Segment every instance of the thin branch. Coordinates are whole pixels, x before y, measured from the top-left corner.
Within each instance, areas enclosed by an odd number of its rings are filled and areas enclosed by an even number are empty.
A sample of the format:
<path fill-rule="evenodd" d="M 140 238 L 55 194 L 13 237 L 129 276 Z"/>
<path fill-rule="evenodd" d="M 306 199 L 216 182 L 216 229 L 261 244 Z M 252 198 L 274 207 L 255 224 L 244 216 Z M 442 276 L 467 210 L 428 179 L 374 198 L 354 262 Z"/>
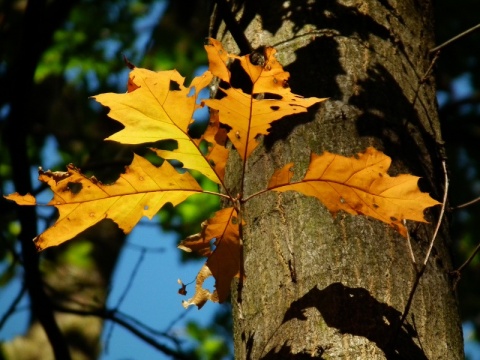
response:
<path fill-rule="evenodd" d="M 392 346 L 398 337 L 399 332 L 405 321 L 409 313 L 411 306 L 413 302 L 414 295 L 419 284 L 421 278 L 426 268 L 425 266 L 422 266 L 421 270 L 416 272 L 414 283 L 410 291 L 408 299 L 401 318 L 397 326 L 392 333 L 389 342 L 390 346 Z"/>
<path fill-rule="evenodd" d="M 477 24 L 471 28 L 457 35 L 443 43 L 442 44 L 435 47 L 428 52 L 430 53 L 434 53 L 444 48 L 452 43 L 457 40 L 473 32 L 478 29 L 480 29 L 480 24 Z"/>
<path fill-rule="evenodd" d="M 139 257 L 134 267 L 128 280 L 127 284 L 118 301 L 115 307 L 114 306 L 114 310 L 118 310 L 126 297 L 126 296 L 131 288 L 132 285 L 135 278 L 144 259 L 146 250 L 142 249 Z M 110 339 L 113 332 L 113 326 L 111 326 L 107 332 L 105 344 L 105 351 L 108 352 L 108 348 L 109 340 Z"/>
<path fill-rule="evenodd" d="M 152 335 L 165 337 L 166 338 L 176 343 L 177 344 L 178 343 L 178 339 L 171 337 L 173 336 L 168 335 L 168 331 L 161 331 L 154 329 L 151 327 L 145 324 L 136 318 L 130 315 L 124 313 L 118 310 L 116 310 L 111 312 L 118 316 L 113 316 L 116 318 L 123 318 L 138 326 L 138 327 L 143 329 L 147 332 L 151 333 Z M 186 311 L 182 311 L 182 314 L 187 312 Z"/>
<path fill-rule="evenodd" d="M 405 227 L 407 231 L 407 246 L 409 250 L 410 255 L 412 262 L 413 265 L 416 271 L 417 272 L 418 272 L 417 267 L 417 265 L 415 257 L 412 246 L 411 245 L 411 240 L 410 235 L 408 229 L 406 225 L 406 221 L 404 218 L 403 222 Z"/>
<path fill-rule="evenodd" d="M 106 320 L 110 320 L 126 329 L 146 343 L 167 355 L 171 356 L 176 359 L 183 360 L 187 360 L 190 358 L 184 354 L 158 342 L 157 340 L 141 331 L 127 321 L 119 317 L 116 310 L 99 309 L 95 310 L 84 310 L 72 309 L 58 305 L 57 305 L 55 310 L 62 312 L 87 316 L 96 316 Z M 171 337 L 168 338 L 173 341 Z"/>
<path fill-rule="evenodd" d="M 444 173 L 445 180 L 444 195 L 440 213 L 436 228 L 431 240 L 429 248 L 424 261 L 423 263 L 423 267 L 426 267 L 432 249 L 443 219 L 446 205 L 449 185 L 449 181 L 446 166 L 446 161 L 442 159 L 442 165 Z"/>
<path fill-rule="evenodd" d="M 180 312 L 180 315 L 178 316 L 170 322 L 165 331 L 167 333 L 172 329 L 174 325 L 180 321 L 182 319 L 187 316 L 188 312 L 192 309 L 192 307 L 188 307 L 185 311 Z"/>
<path fill-rule="evenodd" d="M 131 248 L 133 250 L 145 252 L 144 251 L 151 253 L 163 253 L 165 252 L 165 248 L 163 247 L 149 247 L 136 244 L 128 242 L 126 242 L 124 246 Z M 149 223 L 141 223 L 142 227 L 143 226 L 149 225 Z M 157 226 L 159 225 L 157 224 L 156 224 Z"/>
<path fill-rule="evenodd" d="M 435 64 L 439 57 L 440 53 L 440 51 L 437 51 L 434 56 L 434 57 L 431 61 L 429 66 L 421 80 L 420 79 L 420 84 L 421 84 L 425 82 L 432 71 Z"/>
<path fill-rule="evenodd" d="M 475 249 L 469 257 L 457 270 L 453 271 L 455 273 L 460 274 L 463 269 L 469 264 L 480 250 L 480 242 L 476 247 Z"/>
<path fill-rule="evenodd" d="M 0 329 L 2 329 L 9 317 L 15 312 L 18 305 L 22 298 L 25 294 L 27 289 L 25 284 L 23 284 L 20 290 L 10 305 L 7 310 L 1 318 L 0 321 Z"/>
<path fill-rule="evenodd" d="M 413 302 L 414 295 L 422 277 L 425 271 L 432 249 L 443 219 L 447 198 L 449 185 L 449 181 L 446 166 L 446 161 L 442 159 L 442 165 L 444 173 L 445 180 L 443 201 L 441 209 L 437 223 L 434 233 L 430 242 L 429 248 L 426 255 L 420 270 L 418 270 L 415 265 L 416 276 L 405 307 L 402 316 L 398 325 L 392 333 L 389 342 L 391 347 L 398 337 L 399 332 L 405 321 L 409 313 L 411 306 Z"/>
<path fill-rule="evenodd" d="M 451 208 L 453 210 L 460 209 L 474 204 L 478 202 L 480 202 L 480 197 L 478 197 L 475 199 L 470 201 L 463 204 L 459 205 L 456 206 Z"/>

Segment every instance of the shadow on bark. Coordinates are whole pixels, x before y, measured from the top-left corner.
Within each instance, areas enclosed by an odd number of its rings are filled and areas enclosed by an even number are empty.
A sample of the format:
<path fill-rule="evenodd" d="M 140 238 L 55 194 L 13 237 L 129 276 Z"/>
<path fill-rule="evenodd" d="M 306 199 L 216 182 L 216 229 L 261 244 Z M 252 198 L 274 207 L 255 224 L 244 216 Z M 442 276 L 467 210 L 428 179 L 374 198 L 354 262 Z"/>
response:
<path fill-rule="evenodd" d="M 430 161 L 435 164 L 440 164 L 441 159 L 440 148 L 441 144 L 437 143 L 432 129 L 426 129 L 430 125 L 423 124 L 417 111 L 412 104 L 412 99 L 406 98 L 405 93 L 388 69 L 379 64 L 368 69 L 366 79 L 358 81 L 359 92 L 349 99 L 349 103 L 365 110 L 357 120 L 357 130 L 360 136 L 372 136 L 381 140 L 384 147 L 384 152 L 390 155 L 394 161 L 401 160 L 411 172 L 427 178 L 429 183 L 425 190 L 431 191 L 437 187 L 433 179 L 441 179 L 443 176 L 440 165 L 432 167 L 439 170 L 432 176 L 431 163 L 425 163 L 426 155 L 424 149 L 432 149 L 428 153 L 434 157 Z M 382 116 L 389 113 L 389 117 Z M 438 198 L 442 194 L 436 194 Z M 424 112 L 428 115 L 428 110 Z"/>
<path fill-rule="evenodd" d="M 384 353 L 388 360 L 399 360 L 403 359 L 420 360 L 427 359 L 425 352 L 413 341 L 417 335 L 412 325 L 404 324 L 398 332 L 395 341 L 390 342 L 393 332 L 397 331 L 401 316 L 401 312 L 386 304 L 378 301 L 364 288 L 351 288 L 339 283 L 332 283 L 321 291 L 316 286 L 301 298 L 293 302 L 285 314 L 283 321 L 285 323 L 293 319 L 308 320 L 303 311 L 309 308 L 316 308 L 321 314 L 326 324 L 330 327 L 336 328 L 341 333 L 364 337 L 375 343 Z M 262 359 L 287 358 L 282 354 L 288 354 L 289 346 L 283 345 L 279 352 L 268 354 Z M 305 355 L 299 354 L 298 359 L 311 359 Z M 289 358 L 297 359 L 296 355 L 291 354 Z"/>
<path fill-rule="evenodd" d="M 286 360 L 290 359 L 295 360 L 310 360 L 315 359 L 319 360 L 326 359 L 321 355 L 312 357 L 310 354 L 304 353 L 292 354 L 290 345 L 284 344 L 278 352 L 275 352 L 273 349 L 263 357 L 260 359 L 265 360 Z M 320 354 L 324 353 L 322 349 L 320 349 Z"/>

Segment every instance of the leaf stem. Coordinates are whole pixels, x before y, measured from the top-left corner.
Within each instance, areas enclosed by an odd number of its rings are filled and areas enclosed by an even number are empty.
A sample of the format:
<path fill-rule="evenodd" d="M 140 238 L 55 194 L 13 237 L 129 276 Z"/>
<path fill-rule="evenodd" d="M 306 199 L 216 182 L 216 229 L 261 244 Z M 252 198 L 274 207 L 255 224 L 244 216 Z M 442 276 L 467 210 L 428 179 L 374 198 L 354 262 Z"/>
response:
<path fill-rule="evenodd" d="M 164 190 L 159 190 L 143 191 L 139 193 L 145 193 L 159 192 L 180 191 L 193 192 L 197 193 L 202 194 L 212 195 L 225 198 L 225 199 L 232 200 L 231 196 L 227 194 L 218 193 L 213 191 L 209 191 L 201 189 L 202 190 L 182 189 L 168 189 Z M 26 206 L 60 206 L 65 204 L 38 203 L 37 203 L 33 203 Z M 75 201 L 68 202 L 68 204 L 77 204 L 86 203 L 92 201 L 97 201 L 100 199 L 90 199 L 92 200 L 79 201 L 73 202 Z M 115 195 L 116 196 L 126 196 L 133 195 L 138 193 L 126 193 L 127 194 Z"/>
<path fill-rule="evenodd" d="M 268 189 L 264 189 L 255 193 L 252 194 L 241 200 L 242 203 L 246 203 L 248 201 L 252 198 L 260 195 L 267 192 L 272 190 L 274 188 L 270 188 Z"/>

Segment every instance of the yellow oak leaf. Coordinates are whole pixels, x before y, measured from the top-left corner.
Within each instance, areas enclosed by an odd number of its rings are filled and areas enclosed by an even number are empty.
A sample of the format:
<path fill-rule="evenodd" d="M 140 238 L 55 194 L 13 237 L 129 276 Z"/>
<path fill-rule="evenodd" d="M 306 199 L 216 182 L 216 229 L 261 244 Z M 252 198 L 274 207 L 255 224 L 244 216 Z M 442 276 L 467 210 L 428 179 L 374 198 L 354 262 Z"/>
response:
<path fill-rule="evenodd" d="M 94 178 L 88 178 L 72 165 L 68 165 L 68 172 L 60 178 L 50 171 L 40 171 L 39 180 L 49 185 L 54 194 L 53 199 L 46 205 L 56 207 L 59 211 L 59 217 L 54 225 L 49 228 L 35 239 L 36 246 L 40 250 L 63 243 L 105 218 L 113 220 L 126 233 L 130 232 L 142 217 L 146 216 L 150 219 L 167 203 L 171 203 L 175 206 L 193 194 L 201 192 L 201 188 L 193 177 L 188 173 L 180 174 L 166 161 L 158 168 L 140 156 L 135 155 L 133 161 L 115 183 L 110 185 L 104 185 Z M 31 195 L 22 196 L 18 194 L 12 194 L 6 197 L 22 205 L 38 205 Z"/>
<path fill-rule="evenodd" d="M 202 224 L 202 232 L 191 236 L 181 242 L 179 248 L 187 252 L 195 251 L 205 256 L 208 256 L 208 260 L 197 275 L 195 295 L 187 301 L 182 302 L 184 306 L 197 305 L 200 309 L 207 300 L 222 302 L 226 300 L 230 292 L 230 285 L 233 278 L 240 276 L 242 247 L 239 238 L 239 231 L 238 216 L 236 210 L 231 207 L 216 212 L 213 217 Z M 210 276 L 215 277 L 215 291 L 211 292 L 203 288 L 203 282 Z M 215 238 L 214 244 L 215 248 L 212 252 L 210 241 Z"/>
<path fill-rule="evenodd" d="M 224 81 L 229 83 L 230 87 L 226 88 L 219 87 L 219 91 L 226 95 L 222 98 L 205 100 L 204 103 L 211 108 L 219 111 L 220 123 L 227 125 L 232 129 L 228 132 L 228 136 L 244 161 L 246 160 L 258 145 L 257 136 L 268 134 L 271 123 L 288 115 L 306 112 L 308 107 L 325 100 L 325 98 L 305 98 L 291 93 L 288 83 L 289 73 L 285 72 L 274 56 L 276 52 L 273 48 L 266 48 L 262 61 L 259 65 L 252 63 L 250 55 L 240 57 L 229 54 L 230 58 L 238 60 L 252 81 L 252 93 L 248 94 L 237 88 L 232 87 L 230 83 L 230 73 L 227 68 L 228 62 L 225 57 L 225 51 L 217 40 L 210 39 L 209 43 L 205 46 L 209 57 L 210 71 Z"/>
<path fill-rule="evenodd" d="M 92 97 L 101 104 L 110 108 L 108 116 L 121 123 L 126 127 L 106 139 L 126 144 L 132 144 L 151 143 L 163 140 L 175 140 L 178 146 L 174 151 L 164 150 L 156 150 L 157 154 L 166 159 L 174 159 L 180 161 L 185 168 L 197 170 L 216 183 L 220 183 L 220 179 L 203 155 L 197 144 L 188 134 L 189 125 L 193 122 L 193 113 L 200 107 L 196 103 L 200 90 L 209 85 L 214 76 L 208 71 L 194 79 L 189 88 L 183 85 L 185 79 L 176 70 L 155 72 L 135 67 L 129 74 L 128 92 L 123 94 L 107 93 Z"/>
<path fill-rule="evenodd" d="M 426 193 L 421 192 L 418 186 L 419 177 L 404 174 L 391 178 L 387 173 L 391 163 L 391 158 L 369 146 L 365 152 L 349 158 L 327 152 L 321 155 L 312 154 L 309 167 L 303 179 L 299 181 L 290 182 L 293 175 L 291 162 L 274 173 L 269 182 L 268 189 L 279 192 L 296 191 L 308 196 L 316 197 L 334 214 L 341 210 L 351 214 L 363 214 L 382 221 L 393 227 L 403 236 L 407 236 L 407 230 L 402 221 L 403 219 L 426 222 L 423 213 L 426 208 L 441 204 Z"/>

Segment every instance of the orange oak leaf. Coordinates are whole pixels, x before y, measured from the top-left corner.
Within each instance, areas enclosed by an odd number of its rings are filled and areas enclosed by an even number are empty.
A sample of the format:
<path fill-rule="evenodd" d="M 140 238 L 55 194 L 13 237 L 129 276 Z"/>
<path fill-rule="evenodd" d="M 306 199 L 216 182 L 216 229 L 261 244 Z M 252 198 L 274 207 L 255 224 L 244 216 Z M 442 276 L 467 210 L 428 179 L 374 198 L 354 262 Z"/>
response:
<path fill-rule="evenodd" d="M 382 221 L 393 227 L 404 236 L 408 234 L 402 220 L 407 219 L 426 223 L 423 213 L 426 208 L 441 204 L 426 193 L 422 193 L 417 185 L 419 177 L 405 174 L 394 177 L 390 177 L 387 173 L 391 163 L 391 158 L 369 146 L 365 152 L 349 158 L 327 152 L 321 155 L 312 154 L 309 167 L 303 179 L 299 181 L 291 181 L 293 175 L 291 163 L 276 171 L 271 178 L 268 185 L 268 189 L 279 192 L 296 191 L 308 196 L 316 197 L 334 214 L 341 210 L 351 214 L 363 214 Z"/>
<path fill-rule="evenodd" d="M 226 52 L 218 41 L 214 39 L 210 39 L 206 47 L 210 63 L 210 71 L 224 81 L 229 83 L 230 87 L 218 88 L 225 96 L 220 99 L 210 99 L 203 102 L 211 108 L 218 110 L 221 123 L 229 126 L 232 129 L 228 132 L 228 136 L 244 161 L 248 158 L 254 149 L 258 146 L 257 136 L 268 134 L 271 123 L 288 115 L 306 112 L 308 107 L 327 99 L 324 98 L 305 98 L 291 93 L 288 83 L 289 73 L 285 72 L 275 57 L 275 49 L 267 47 L 263 55 L 264 59 L 258 65 L 253 63 L 250 55 L 240 57 L 233 55 L 227 55 L 232 59 L 238 60 L 252 82 L 252 92 L 248 94 L 237 88 L 232 87 L 230 83 L 230 72 L 227 67 L 228 63 L 225 56 Z"/>
<path fill-rule="evenodd" d="M 208 153 L 204 156 L 213 168 L 220 180 L 224 179 L 226 163 L 228 159 L 229 151 L 226 147 L 227 137 L 227 130 L 220 127 L 218 111 L 212 110 L 211 109 L 210 120 L 204 134 L 200 139 L 196 140 L 199 145 L 204 139 L 208 144 Z"/>
<path fill-rule="evenodd" d="M 193 122 L 193 113 L 200 107 L 196 103 L 200 90 L 209 85 L 213 77 L 209 71 L 194 79 L 189 88 L 183 85 L 185 79 L 176 70 L 155 72 L 135 67 L 130 73 L 127 93 L 122 94 L 108 93 L 92 97 L 101 104 L 110 108 L 108 116 L 121 123 L 126 127 L 106 139 L 126 144 L 133 144 L 150 143 L 169 139 L 177 141 L 177 147 L 174 151 L 164 150 L 156 150 L 157 154 L 166 159 L 174 159 L 180 161 L 185 168 L 199 171 L 211 180 L 217 183 L 221 181 L 215 171 L 203 155 L 197 143 L 188 134 L 189 125 Z"/>
<path fill-rule="evenodd" d="M 223 48 L 221 42 L 215 39 L 211 38 L 207 40 L 205 45 L 205 49 L 207 53 L 209 64 L 209 69 L 213 75 L 226 82 L 230 82 L 231 73 L 228 67 L 231 57 Z"/>
<path fill-rule="evenodd" d="M 201 308 L 207 300 L 219 302 L 224 302 L 227 298 L 230 292 L 230 286 L 232 278 L 240 276 L 242 247 L 239 238 L 239 231 L 238 216 L 236 210 L 231 207 L 216 212 L 213 217 L 203 223 L 201 232 L 191 236 L 181 242 L 179 248 L 187 252 L 195 251 L 205 256 L 208 256 L 208 260 L 197 275 L 195 295 L 187 301 L 183 302 L 184 308 L 194 304 Z M 203 288 L 204 280 L 211 276 L 215 277 L 215 290 L 211 292 Z M 215 239 L 214 245 L 216 249 L 212 250 L 211 245 L 212 239 Z"/>
<path fill-rule="evenodd" d="M 49 185 L 54 194 L 53 199 L 46 205 L 56 207 L 59 211 L 59 217 L 54 225 L 49 228 L 35 239 L 36 246 L 40 250 L 60 244 L 71 239 L 79 233 L 106 218 L 112 219 L 126 233 L 130 232 L 142 217 L 146 216 L 150 219 L 167 203 L 171 203 L 175 206 L 191 195 L 203 191 L 195 179 L 188 173 L 180 174 L 166 161 L 158 168 L 136 154 L 131 164 L 115 183 L 110 185 L 104 185 L 94 178 L 88 178 L 72 165 L 68 165 L 68 171 L 62 178 L 56 177 L 53 172 L 40 170 L 39 180 Z M 32 195 L 22 196 L 16 193 L 6 197 L 22 205 L 37 205 Z"/>

